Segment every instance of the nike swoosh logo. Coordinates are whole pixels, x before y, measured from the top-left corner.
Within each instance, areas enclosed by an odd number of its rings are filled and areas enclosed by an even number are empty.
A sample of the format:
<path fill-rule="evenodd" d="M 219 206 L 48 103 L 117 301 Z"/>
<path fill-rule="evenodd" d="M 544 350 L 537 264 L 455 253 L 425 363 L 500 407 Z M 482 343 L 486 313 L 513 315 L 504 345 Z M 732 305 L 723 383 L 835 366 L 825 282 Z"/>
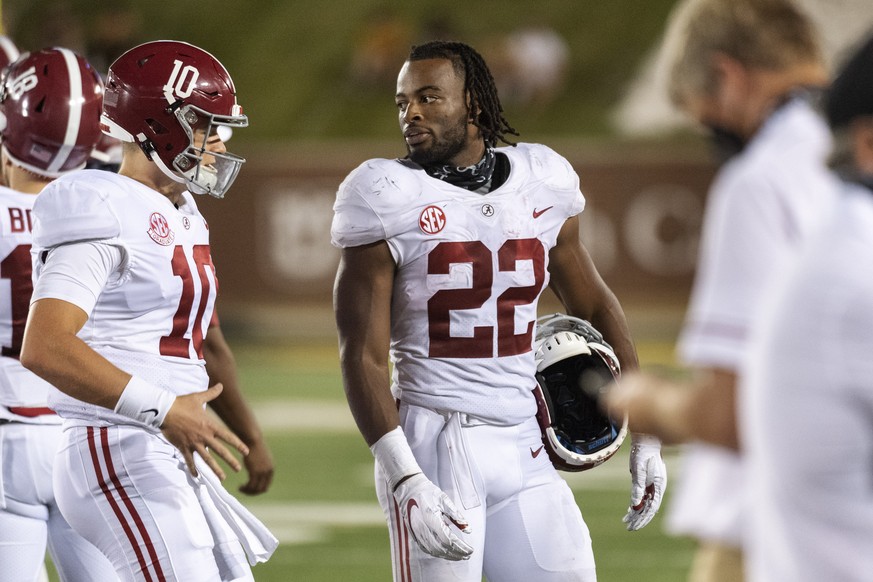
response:
<path fill-rule="evenodd" d="M 531 447 L 530 451 L 532 458 L 537 458 L 538 456 L 542 451 L 545 445 L 541 445 L 538 449 L 534 450 Z"/>
<path fill-rule="evenodd" d="M 538 218 L 540 216 L 549 210 L 553 208 L 553 206 L 549 206 L 541 210 L 534 209 L 532 214 L 534 219 Z"/>
<path fill-rule="evenodd" d="M 409 500 L 407 504 L 406 511 L 407 520 L 411 521 L 411 515 L 413 508 L 418 508 L 419 506 L 417 500 L 413 498 Z"/>
<path fill-rule="evenodd" d="M 151 409 L 147 409 L 142 411 L 142 414 L 151 413 L 156 417 L 158 414 L 158 410 L 153 408 Z"/>

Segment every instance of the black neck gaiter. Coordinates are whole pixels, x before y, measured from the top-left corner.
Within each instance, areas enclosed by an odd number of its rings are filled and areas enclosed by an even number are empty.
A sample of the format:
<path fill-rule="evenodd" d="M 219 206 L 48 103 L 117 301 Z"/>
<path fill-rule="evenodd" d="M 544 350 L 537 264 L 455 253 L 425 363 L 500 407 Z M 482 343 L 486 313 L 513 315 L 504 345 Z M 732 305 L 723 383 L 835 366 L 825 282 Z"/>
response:
<path fill-rule="evenodd" d="M 457 167 L 449 165 L 436 165 L 425 167 L 426 173 L 432 177 L 439 179 L 461 188 L 484 194 L 489 192 L 492 188 L 492 176 L 494 172 L 496 156 L 493 149 L 487 148 L 483 158 L 475 165 L 464 167 Z"/>

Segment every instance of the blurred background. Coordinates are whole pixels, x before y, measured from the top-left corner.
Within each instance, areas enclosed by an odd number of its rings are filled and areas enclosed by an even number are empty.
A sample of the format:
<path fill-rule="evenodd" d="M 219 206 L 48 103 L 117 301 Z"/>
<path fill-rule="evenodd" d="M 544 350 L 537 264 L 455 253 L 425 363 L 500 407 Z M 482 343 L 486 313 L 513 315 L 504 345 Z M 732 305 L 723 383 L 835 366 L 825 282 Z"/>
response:
<path fill-rule="evenodd" d="M 213 257 L 221 280 L 219 310 L 227 337 L 236 352 L 245 388 L 265 428 L 277 461 L 276 483 L 268 495 L 244 501 L 271 526 L 283 543 L 271 561 L 254 569 L 257 580 L 390 580 L 387 536 L 372 486 L 372 458 L 348 415 L 339 375 L 330 297 L 339 252 L 330 245 L 329 230 L 334 192 L 346 174 L 367 158 L 403 156 L 393 97 L 397 72 L 412 44 L 439 38 L 466 41 L 483 54 L 496 79 L 509 122 L 521 132 L 521 140 L 546 143 L 573 162 L 588 202 L 580 232 L 603 276 L 625 306 L 644 366 L 673 367 L 673 347 L 694 272 L 699 229 L 707 188 L 715 169 L 706 140 L 667 104 L 659 48 L 664 25 L 677 0 L 543 1 L 453 0 L 408 2 L 397 0 L 265 0 L 190 2 L 174 0 L 1 0 L 3 31 L 24 51 L 58 44 L 81 52 L 102 73 L 119 54 L 141 42 L 163 38 L 188 41 L 213 53 L 230 71 L 251 127 L 235 132 L 227 148 L 249 160 L 225 200 L 197 200 L 211 227 Z M 644 532 L 626 533 L 621 523 L 629 492 L 626 452 L 603 466 L 570 480 L 591 529 L 601 581 L 682 581 L 690 561 L 689 541 L 665 537 L 659 517 Z M 873 24 L 873 4 L 868 0 L 799 0 L 821 23 L 826 51 L 832 63 Z M 540 305 L 542 314 L 558 309 L 549 293 Z M 668 464 L 674 464 L 675 451 L 668 451 Z"/>

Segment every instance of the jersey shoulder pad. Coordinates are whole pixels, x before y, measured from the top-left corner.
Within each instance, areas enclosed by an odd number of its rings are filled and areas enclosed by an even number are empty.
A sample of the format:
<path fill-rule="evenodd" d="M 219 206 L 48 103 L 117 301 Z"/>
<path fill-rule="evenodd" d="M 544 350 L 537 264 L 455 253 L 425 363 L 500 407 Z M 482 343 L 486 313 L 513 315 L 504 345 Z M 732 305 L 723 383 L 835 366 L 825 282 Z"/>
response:
<path fill-rule="evenodd" d="M 424 173 L 419 167 L 403 160 L 373 159 L 364 163 L 349 174 L 339 187 L 334 207 L 334 216 L 331 228 L 331 238 L 334 245 L 342 248 L 362 245 L 386 239 L 389 235 L 385 226 L 390 220 L 391 215 L 405 210 L 410 200 L 415 198 L 421 190 L 421 178 L 416 172 Z"/>
<path fill-rule="evenodd" d="M 110 201 L 113 192 L 119 189 L 119 177 L 108 172 L 96 170 L 81 170 L 61 177 L 47 185 L 37 197 L 33 211 L 33 239 L 36 246 L 46 248 L 68 243 L 117 237 L 121 229 L 120 222 Z"/>
<path fill-rule="evenodd" d="M 507 147 L 500 150 L 510 156 L 511 161 L 526 167 L 532 180 L 541 181 L 549 188 L 560 191 L 577 191 L 579 187 L 579 178 L 572 166 L 565 158 L 547 146 L 540 144 L 520 143 L 513 147 Z"/>

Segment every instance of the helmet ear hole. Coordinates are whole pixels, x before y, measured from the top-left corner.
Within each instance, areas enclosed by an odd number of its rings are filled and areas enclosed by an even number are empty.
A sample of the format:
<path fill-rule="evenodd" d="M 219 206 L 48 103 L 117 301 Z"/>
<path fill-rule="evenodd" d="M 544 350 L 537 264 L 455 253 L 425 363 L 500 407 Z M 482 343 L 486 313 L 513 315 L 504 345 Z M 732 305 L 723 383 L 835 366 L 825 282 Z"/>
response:
<path fill-rule="evenodd" d="M 165 135 L 169 133 L 169 130 L 162 124 L 153 118 L 147 118 L 145 121 L 151 131 L 157 135 Z M 166 144 L 171 147 L 171 144 Z"/>

